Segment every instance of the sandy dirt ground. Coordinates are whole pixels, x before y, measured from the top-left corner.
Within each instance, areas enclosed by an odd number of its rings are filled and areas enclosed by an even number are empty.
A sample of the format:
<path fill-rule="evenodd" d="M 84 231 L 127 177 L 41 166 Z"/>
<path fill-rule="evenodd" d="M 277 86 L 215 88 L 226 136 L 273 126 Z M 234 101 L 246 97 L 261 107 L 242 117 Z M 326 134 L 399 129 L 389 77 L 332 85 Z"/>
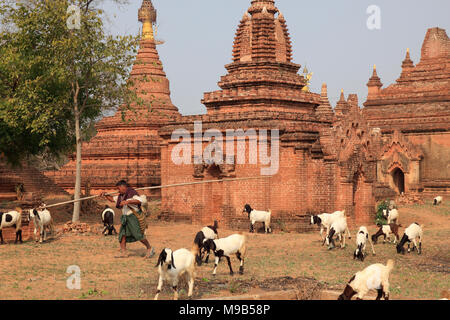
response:
<path fill-rule="evenodd" d="M 318 290 L 324 289 L 341 291 L 354 273 L 373 263 L 385 263 L 390 258 L 395 259 L 396 265 L 390 278 L 392 299 L 439 299 L 443 291 L 450 289 L 450 239 L 450 204 L 445 204 L 437 208 L 428 203 L 400 208 L 401 233 L 411 223 L 416 222 L 425 225 L 422 256 L 416 253 L 397 255 L 394 244 L 382 244 L 382 241 L 375 245 L 376 255 L 372 255 L 369 245 L 369 254 L 364 262 L 353 260 L 356 228 L 351 229 L 353 236 L 344 249 L 327 250 L 322 244 L 318 232 L 304 234 L 284 233 L 276 229 L 272 234 L 248 234 L 248 252 L 245 265 L 245 274 L 230 277 L 225 259 L 220 263 L 217 276 L 212 276 L 213 262 L 198 268 L 193 299 L 199 299 L 259 293 L 294 288 L 301 292 L 300 299 L 314 299 Z M 98 215 L 82 216 L 82 221 L 92 225 L 94 232 L 87 234 L 58 233 L 43 244 L 28 241 L 20 245 L 8 244 L 0 246 L 0 299 L 152 299 L 155 294 L 158 276 L 155 266 L 158 254 L 165 247 L 174 249 L 191 247 L 195 234 L 202 226 L 163 222 L 150 219 L 150 226 L 147 232 L 151 244 L 155 246 L 157 254 L 152 259 L 144 259 L 145 247 L 139 243 L 129 244 L 130 257 L 125 259 L 113 258 L 118 252 L 118 241 L 116 236 L 103 237 L 100 233 L 102 228 Z M 66 281 L 72 275 L 66 272 L 68 267 L 75 265 L 81 269 L 81 289 L 68 289 Z M 170 286 L 166 284 L 160 298 L 169 300 L 172 296 Z M 237 232 L 219 228 L 219 236 L 224 237 Z M 186 285 L 180 284 L 180 299 L 186 298 Z M 238 260 L 232 256 L 233 267 L 236 272 L 239 268 Z M 369 226 L 369 232 L 375 232 L 376 226 Z M 62 230 L 62 223 L 58 222 L 57 230 Z M 120 220 L 116 216 L 116 229 Z"/>

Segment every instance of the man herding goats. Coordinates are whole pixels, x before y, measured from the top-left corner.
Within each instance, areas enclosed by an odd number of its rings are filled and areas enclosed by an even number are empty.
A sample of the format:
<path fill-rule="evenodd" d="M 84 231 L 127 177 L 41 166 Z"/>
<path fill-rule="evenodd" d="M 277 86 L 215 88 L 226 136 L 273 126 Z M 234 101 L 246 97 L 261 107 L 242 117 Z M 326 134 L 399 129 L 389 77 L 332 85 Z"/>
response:
<path fill-rule="evenodd" d="M 146 258 L 152 258 L 155 252 L 146 238 L 144 233 L 146 228 L 145 216 L 140 208 L 143 200 L 136 191 L 128 185 L 126 181 L 122 180 L 116 184 L 120 195 L 112 197 L 104 192 L 100 195 L 102 196 L 111 202 L 115 202 L 118 209 L 122 209 L 121 225 L 119 233 L 119 238 L 121 253 L 117 258 L 124 258 L 128 257 L 126 247 L 126 243 L 130 243 L 139 241 L 146 246 L 147 250 Z"/>

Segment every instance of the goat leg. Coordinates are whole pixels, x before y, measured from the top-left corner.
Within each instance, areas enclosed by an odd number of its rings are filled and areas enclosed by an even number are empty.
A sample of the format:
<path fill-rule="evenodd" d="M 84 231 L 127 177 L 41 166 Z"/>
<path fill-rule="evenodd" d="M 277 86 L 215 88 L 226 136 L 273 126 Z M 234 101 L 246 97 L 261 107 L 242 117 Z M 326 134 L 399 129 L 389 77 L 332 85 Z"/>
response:
<path fill-rule="evenodd" d="M 232 275 L 233 277 L 234 273 L 232 269 L 231 261 L 229 256 L 225 256 L 227 260 L 230 271 L 230 275 Z"/>

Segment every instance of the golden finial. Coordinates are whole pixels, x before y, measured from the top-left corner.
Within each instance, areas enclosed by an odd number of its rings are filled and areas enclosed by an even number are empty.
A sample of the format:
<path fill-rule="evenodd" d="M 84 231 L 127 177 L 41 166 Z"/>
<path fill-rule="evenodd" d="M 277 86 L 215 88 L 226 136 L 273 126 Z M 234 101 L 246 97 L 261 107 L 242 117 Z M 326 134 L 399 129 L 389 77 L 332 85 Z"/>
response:
<path fill-rule="evenodd" d="M 149 0 L 143 0 L 142 5 L 138 12 L 138 20 L 143 23 L 142 34 L 142 39 L 147 40 L 153 40 L 154 38 L 153 28 L 153 24 L 156 23 L 157 17 L 157 13 L 153 6 L 152 2 Z"/>

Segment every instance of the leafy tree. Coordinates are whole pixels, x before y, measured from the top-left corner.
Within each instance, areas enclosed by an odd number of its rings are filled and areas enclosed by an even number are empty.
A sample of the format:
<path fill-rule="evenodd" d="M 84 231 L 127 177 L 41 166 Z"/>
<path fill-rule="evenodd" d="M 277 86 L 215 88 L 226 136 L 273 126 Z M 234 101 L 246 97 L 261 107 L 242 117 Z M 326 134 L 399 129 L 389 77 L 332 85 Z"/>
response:
<path fill-rule="evenodd" d="M 105 17 L 99 6 L 100 0 L 23 0 L 14 2 L 8 1 L 0 4 L 0 15 L 2 27 L 0 34 L 0 152 L 11 162 L 16 163 L 26 155 L 48 151 L 54 154 L 71 150 L 76 145 L 76 166 L 75 199 L 79 199 L 81 192 L 81 171 L 82 129 L 86 128 L 106 110 L 120 106 L 130 107 L 132 103 L 140 103 L 132 81 L 127 80 L 136 52 L 138 38 L 131 36 L 110 36 L 105 31 L 103 21 Z M 73 222 L 79 221 L 80 203 L 74 204 Z M 72 11 L 67 9 L 72 5 L 80 9 Z M 125 0 L 112 0 L 124 4 Z"/>

